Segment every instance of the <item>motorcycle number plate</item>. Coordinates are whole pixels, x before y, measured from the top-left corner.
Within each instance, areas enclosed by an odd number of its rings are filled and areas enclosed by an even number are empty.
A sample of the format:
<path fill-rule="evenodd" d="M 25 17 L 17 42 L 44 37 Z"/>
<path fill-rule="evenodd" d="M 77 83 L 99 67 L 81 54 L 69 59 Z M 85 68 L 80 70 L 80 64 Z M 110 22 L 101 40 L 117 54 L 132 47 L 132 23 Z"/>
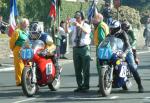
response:
<path fill-rule="evenodd" d="M 127 67 L 126 66 L 122 66 L 120 72 L 119 76 L 125 78 L 127 74 Z"/>
<path fill-rule="evenodd" d="M 52 63 L 47 63 L 46 66 L 46 75 L 48 75 L 52 74 Z"/>

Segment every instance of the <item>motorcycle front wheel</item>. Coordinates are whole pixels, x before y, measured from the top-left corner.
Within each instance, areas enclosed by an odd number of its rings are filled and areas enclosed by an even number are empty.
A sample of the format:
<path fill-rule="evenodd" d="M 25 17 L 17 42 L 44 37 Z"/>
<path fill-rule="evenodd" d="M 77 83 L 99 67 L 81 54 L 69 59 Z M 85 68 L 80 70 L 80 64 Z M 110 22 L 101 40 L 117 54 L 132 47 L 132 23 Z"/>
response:
<path fill-rule="evenodd" d="M 111 71 L 109 70 L 109 66 L 102 66 L 101 71 L 100 69 L 99 81 L 100 85 L 99 83 L 100 87 L 100 91 L 102 95 L 102 96 L 106 97 L 106 96 L 110 95 L 112 88 L 112 82 L 110 80 Z"/>
<path fill-rule="evenodd" d="M 35 83 L 32 83 L 32 71 L 30 67 L 26 67 L 23 69 L 22 76 L 22 89 L 24 94 L 28 97 L 32 97 L 36 92 L 37 87 Z"/>
<path fill-rule="evenodd" d="M 52 83 L 48 84 L 49 89 L 52 91 L 57 91 L 60 87 L 60 79 L 61 79 L 59 75 L 58 79 L 55 79 Z"/>

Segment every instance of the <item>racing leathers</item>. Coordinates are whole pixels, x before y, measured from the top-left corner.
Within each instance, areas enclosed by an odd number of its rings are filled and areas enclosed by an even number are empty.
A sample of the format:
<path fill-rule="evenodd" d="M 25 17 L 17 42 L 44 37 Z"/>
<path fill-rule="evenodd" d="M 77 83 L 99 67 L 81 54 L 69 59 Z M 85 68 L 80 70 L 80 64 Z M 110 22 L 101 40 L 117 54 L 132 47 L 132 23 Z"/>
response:
<path fill-rule="evenodd" d="M 42 32 L 38 40 L 40 40 L 44 42 L 45 44 L 45 48 L 43 52 L 42 51 L 43 55 L 45 55 L 46 58 L 51 58 L 55 66 L 56 70 L 56 74 L 55 79 L 57 79 L 60 73 L 60 67 L 58 63 L 58 60 L 55 56 L 56 49 L 56 45 L 54 44 L 52 39 L 48 34 L 43 32 L 43 34 Z"/>

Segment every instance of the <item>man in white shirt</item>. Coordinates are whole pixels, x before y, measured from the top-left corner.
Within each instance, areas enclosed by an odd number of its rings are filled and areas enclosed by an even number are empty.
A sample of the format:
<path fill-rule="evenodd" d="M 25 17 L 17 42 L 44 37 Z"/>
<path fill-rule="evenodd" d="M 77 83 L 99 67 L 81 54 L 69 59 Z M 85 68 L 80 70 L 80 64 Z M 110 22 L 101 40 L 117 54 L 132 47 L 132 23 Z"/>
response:
<path fill-rule="evenodd" d="M 89 74 L 90 68 L 90 47 L 89 45 L 91 41 L 90 36 L 91 29 L 89 25 L 88 24 L 84 22 L 84 17 L 82 12 L 81 11 L 77 11 L 75 14 L 75 18 L 76 20 L 72 23 L 73 25 L 69 27 L 69 20 L 66 21 L 66 25 L 65 30 L 67 33 L 70 31 L 72 32 L 72 36 L 71 40 L 72 38 L 73 52 L 73 57 L 75 72 L 77 84 L 78 85 L 77 89 L 74 90 L 74 92 L 84 92 L 89 90 L 89 82 L 90 72 Z"/>

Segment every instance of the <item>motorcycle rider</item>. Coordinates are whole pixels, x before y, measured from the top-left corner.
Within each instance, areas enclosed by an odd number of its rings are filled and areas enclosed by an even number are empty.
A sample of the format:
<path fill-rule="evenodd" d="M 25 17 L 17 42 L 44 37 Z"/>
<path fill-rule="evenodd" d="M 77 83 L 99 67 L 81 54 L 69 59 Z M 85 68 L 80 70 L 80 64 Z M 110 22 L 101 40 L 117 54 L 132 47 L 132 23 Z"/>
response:
<path fill-rule="evenodd" d="M 143 93 L 144 91 L 144 89 L 141 82 L 141 79 L 137 70 L 137 66 L 134 60 L 134 58 L 131 46 L 130 47 L 129 39 L 127 33 L 123 30 L 121 29 L 121 25 L 119 21 L 115 20 L 113 20 L 110 25 L 110 29 L 111 33 L 110 34 L 115 36 L 116 37 L 121 39 L 124 43 L 124 53 L 122 54 L 122 58 L 123 56 L 126 60 L 128 64 L 129 68 L 133 75 L 136 82 L 138 86 L 138 91 L 139 93 Z"/>
<path fill-rule="evenodd" d="M 46 45 L 44 50 L 40 53 L 41 55 L 45 55 L 46 58 L 51 58 L 55 66 L 56 70 L 55 80 L 57 80 L 59 76 L 60 72 L 60 65 L 59 67 L 58 61 L 54 54 L 55 54 L 56 48 L 56 46 L 53 42 L 53 40 L 51 36 L 49 35 L 48 34 L 48 33 L 43 32 L 41 27 L 38 23 L 34 23 L 31 25 L 29 39 L 32 40 L 42 40 L 45 44 Z"/>
<path fill-rule="evenodd" d="M 137 59 L 136 46 L 136 40 L 134 32 L 130 29 L 130 25 L 128 21 L 123 21 L 121 24 L 122 31 L 123 29 L 128 35 L 129 41 L 132 48 L 132 50 L 136 64 L 139 64 L 138 57 Z"/>

